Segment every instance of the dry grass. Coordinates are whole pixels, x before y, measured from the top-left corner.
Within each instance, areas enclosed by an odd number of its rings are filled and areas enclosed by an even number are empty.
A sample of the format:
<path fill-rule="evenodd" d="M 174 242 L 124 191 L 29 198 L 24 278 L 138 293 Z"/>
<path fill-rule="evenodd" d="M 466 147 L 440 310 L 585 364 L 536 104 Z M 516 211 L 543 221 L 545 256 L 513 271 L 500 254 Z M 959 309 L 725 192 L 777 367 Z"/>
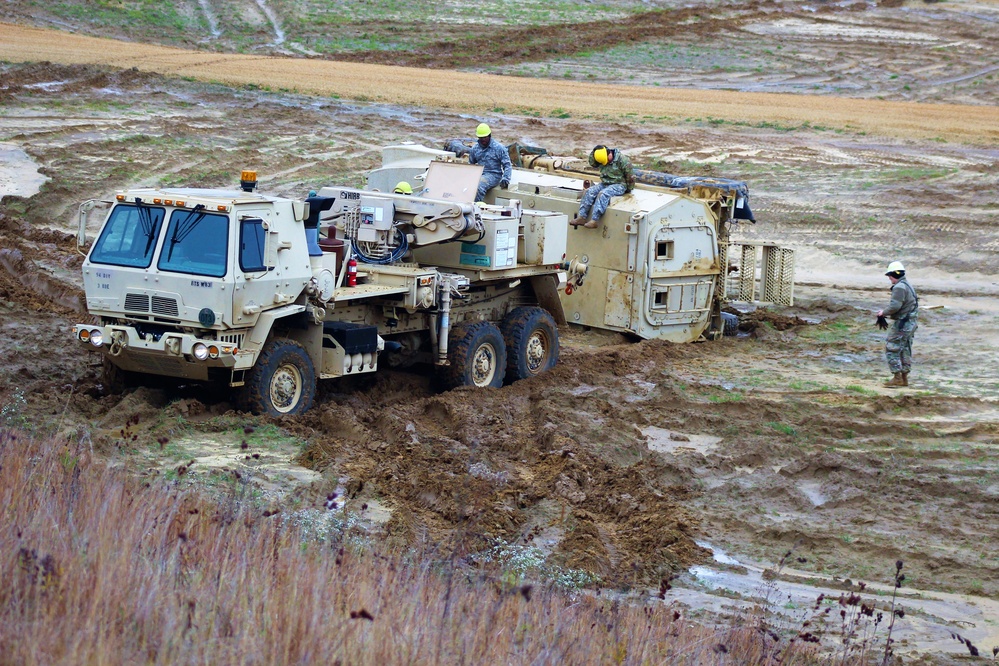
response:
<path fill-rule="evenodd" d="M 777 644 L 752 621 L 741 620 L 720 629 L 689 624 L 674 607 L 655 598 L 612 601 L 607 595 L 565 594 L 541 585 L 502 585 L 494 574 L 430 552 L 380 551 L 376 546 L 346 546 L 342 532 L 318 530 L 298 515 L 270 514 L 243 497 L 241 482 L 235 478 L 220 500 L 194 491 L 181 491 L 164 481 L 146 483 L 121 468 L 98 461 L 86 446 L 36 439 L 0 429 L 0 577 L 0 662 L 21 664 L 146 663 L 385 663 L 771 664 L 779 651 L 782 664 L 815 662 L 806 646 Z"/>

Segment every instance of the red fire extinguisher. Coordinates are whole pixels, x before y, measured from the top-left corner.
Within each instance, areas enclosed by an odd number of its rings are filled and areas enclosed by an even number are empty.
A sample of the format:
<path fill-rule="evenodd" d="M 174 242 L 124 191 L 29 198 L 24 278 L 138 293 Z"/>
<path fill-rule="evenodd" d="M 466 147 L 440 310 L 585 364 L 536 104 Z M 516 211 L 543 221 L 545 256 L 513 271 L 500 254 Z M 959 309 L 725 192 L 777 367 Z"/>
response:
<path fill-rule="evenodd" d="M 347 286 L 354 287 L 357 285 L 357 260 L 352 256 L 347 263 Z"/>

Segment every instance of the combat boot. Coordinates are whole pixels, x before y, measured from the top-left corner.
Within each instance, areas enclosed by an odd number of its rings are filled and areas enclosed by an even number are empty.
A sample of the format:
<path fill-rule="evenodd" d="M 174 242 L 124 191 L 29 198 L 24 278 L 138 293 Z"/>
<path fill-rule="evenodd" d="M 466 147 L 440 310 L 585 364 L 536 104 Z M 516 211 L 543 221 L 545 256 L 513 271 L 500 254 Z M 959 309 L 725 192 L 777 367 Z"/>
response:
<path fill-rule="evenodd" d="M 581 216 L 577 216 L 568 223 L 572 226 L 577 227 L 586 223 L 587 223 L 587 218 Z"/>
<path fill-rule="evenodd" d="M 594 220 L 587 220 L 583 226 L 584 228 L 593 229 L 597 228 L 598 226 L 598 222 Z"/>
<path fill-rule="evenodd" d="M 904 380 L 903 373 L 899 372 L 894 372 L 893 378 L 884 383 L 884 387 L 888 388 L 892 388 L 903 387 L 907 385 Z"/>
<path fill-rule="evenodd" d="M 909 386 L 908 377 L 909 373 L 908 371 L 904 371 L 900 374 L 902 374 L 902 386 L 908 387 Z"/>

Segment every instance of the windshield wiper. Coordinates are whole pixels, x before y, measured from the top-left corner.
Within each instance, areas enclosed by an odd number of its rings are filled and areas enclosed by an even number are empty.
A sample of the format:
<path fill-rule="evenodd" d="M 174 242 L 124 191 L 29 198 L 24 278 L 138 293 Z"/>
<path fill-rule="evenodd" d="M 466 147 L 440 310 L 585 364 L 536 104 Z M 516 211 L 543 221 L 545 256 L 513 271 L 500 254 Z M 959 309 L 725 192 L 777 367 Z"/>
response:
<path fill-rule="evenodd" d="M 153 224 L 151 212 L 151 206 L 144 205 L 141 198 L 135 197 L 135 203 L 139 213 L 139 219 L 144 233 L 147 237 L 147 244 L 143 256 L 148 255 L 151 246 L 155 239 L 153 231 Z"/>
<path fill-rule="evenodd" d="M 170 247 L 168 252 L 167 261 L 171 260 L 174 247 L 188 236 L 206 216 L 206 208 L 204 204 L 197 204 L 185 220 L 176 225 L 170 240 Z"/>

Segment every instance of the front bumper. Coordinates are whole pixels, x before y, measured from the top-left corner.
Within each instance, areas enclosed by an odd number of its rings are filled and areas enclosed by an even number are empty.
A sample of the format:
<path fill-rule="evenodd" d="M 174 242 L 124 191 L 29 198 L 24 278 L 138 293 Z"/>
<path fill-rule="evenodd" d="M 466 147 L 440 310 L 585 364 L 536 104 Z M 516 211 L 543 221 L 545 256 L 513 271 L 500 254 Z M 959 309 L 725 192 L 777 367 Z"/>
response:
<path fill-rule="evenodd" d="M 103 354 L 116 366 L 123 370 L 146 374 L 201 380 L 208 379 L 209 368 L 234 369 L 240 361 L 240 350 L 234 344 L 201 339 L 191 334 L 175 332 L 166 332 L 157 335 L 147 334 L 143 337 L 135 328 L 129 326 L 76 324 L 73 328 L 73 336 L 81 345 Z"/>

